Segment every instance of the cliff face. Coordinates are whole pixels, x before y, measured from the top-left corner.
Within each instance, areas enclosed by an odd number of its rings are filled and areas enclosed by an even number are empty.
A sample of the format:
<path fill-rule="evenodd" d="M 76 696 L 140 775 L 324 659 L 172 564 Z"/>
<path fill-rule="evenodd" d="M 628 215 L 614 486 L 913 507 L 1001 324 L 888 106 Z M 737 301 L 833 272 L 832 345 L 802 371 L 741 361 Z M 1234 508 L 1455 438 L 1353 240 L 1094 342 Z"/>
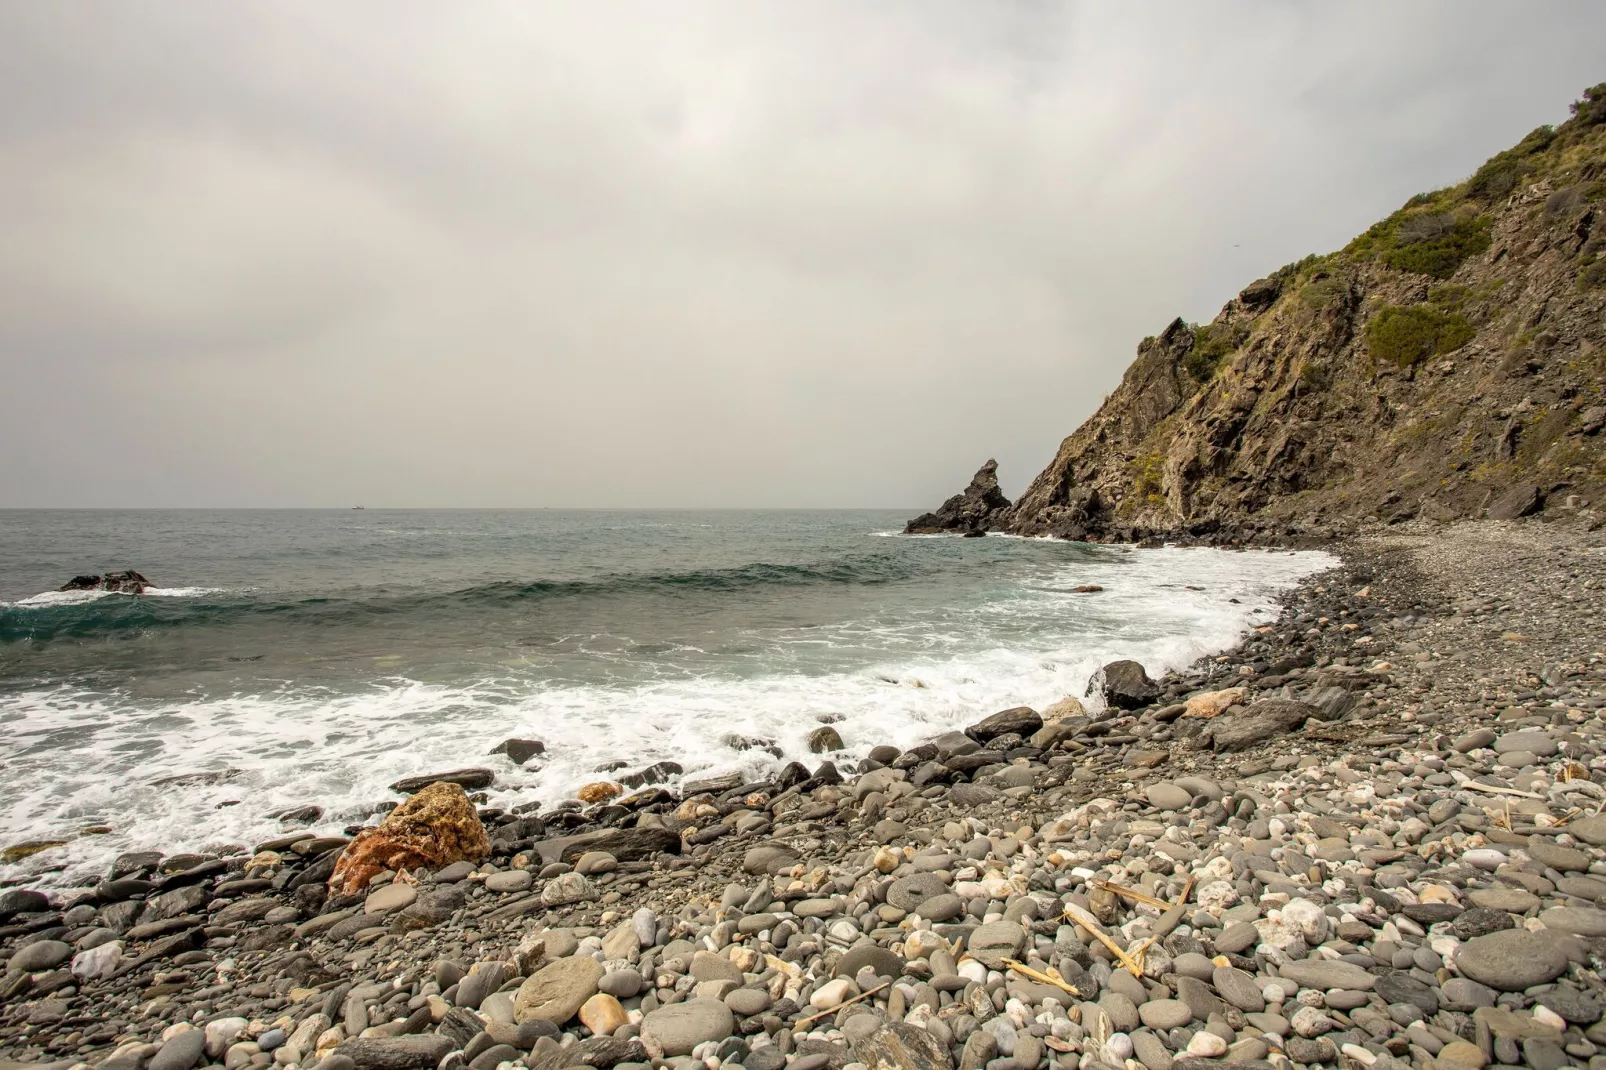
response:
<path fill-rule="evenodd" d="M 1208 326 L 1176 321 L 1142 344 L 1122 382 L 1092 417 L 1073 433 L 1014 505 L 986 515 L 988 529 L 1094 540 L 1327 530 L 1359 519 L 1456 518 L 1606 510 L 1606 175 L 1606 89 L 1588 90 L 1568 124 L 1537 130 L 1458 186 L 1422 195 L 1336 253 L 1294 263 L 1244 289 Z"/>

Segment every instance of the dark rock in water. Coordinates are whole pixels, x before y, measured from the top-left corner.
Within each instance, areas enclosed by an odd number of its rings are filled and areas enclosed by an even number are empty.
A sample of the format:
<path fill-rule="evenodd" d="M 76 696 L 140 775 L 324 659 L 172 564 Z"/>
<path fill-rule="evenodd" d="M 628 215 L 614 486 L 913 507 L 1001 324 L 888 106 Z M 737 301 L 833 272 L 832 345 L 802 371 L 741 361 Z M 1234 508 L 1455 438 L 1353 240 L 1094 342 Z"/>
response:
<path fill-rule="evenodd" d="M 1204 733 L 1204 737 L 1209 739 L 1214 750 L 1219 752 L 1238 750 L 1288 733 L 1298 728 L 1312 717 L 1319 717 L 1320 711 L 1306 703 L 1276 699 L 1257 702 L 1246 708 L 1233 709 L 1212 720 Z"/>
<path fill-rule="evenodd" d="M 236 769 L 199 771 L 162 777 L 150 782 L 153 787 L 185 787 L 208 786 L 231 782 L 241 776 L 243 771 Z"/>
<path fill-rule="evenodd" d="M 321 806 L 308 804 L 304 806 L 293 808 L 278 812 L 273 816 L 285 824 L 310 824 L 319 820 L 323 815 L 324 811 Z"/>
<path fill-rule="evenodd" d="M 779 758 L 783 755 L 778 745 L 772 740 L 730 734 L 722 737 L 721 743 L 736 751 L 762 750 L 774 757 Z"/>
<path fill-rule="evenodd" d="M 103 575 L 77 575 L 59 589 L 63 591 L 88 590 L 107 591 L 117 593 L 140 594 L 153 585 L 137 571 L 126 570 Z"/>
<path fill-rule="evenodd" d="M 835 728 L 828 725 L 811 731 L 807 739 L 810 752 L 816 754 L 839 751 L 844 749 L 844 743 L 840 735 Z"/>
<path fill-rule="evenodd" d="M 1144 668 L 1140 663 L 1130 660 L 1121 660 L 1106 664 L 1089 682 L 1085 695 L 1099 694 L 1108 705 L 1124 709 L 1136 709 L 1152 703 L 1159 695 L 1160 690 L 1157 684 L 1149 678 Z"/>
<path fill-rule="evenodd" d="M 573 862 L 586 853 L 595 851 L 606 852 L 621 862 L 649 860 L 660 853 L 679 854 L 681 842 L 679 833 L 664 828 L 646 827 L 608 829 L 595 834 L 578 837 L 562 850 L 559 861 Z"/>
<path fill-rule="evenodd" d="M 924 514 L 909 521 L 905 529 L 905 534 L 922 534 L 958 532 L 973 536 L 984 535 L 990 524 L 1012 503 L 1001 493 L 997 478 L 997 461 L 990 459 L 978 470 L 965 490 L 944 502 L 935 512 Z"/>
<path fill-rule="evenodd" d="M 484 768 L 467 768 L 438 773 L 421 775 L 402 779 L 390 785 L 391 790 L 404 794 L 414 794 L 433 783 L 442 782 L 455 784 L 470 792 L 488 787 L 494 782 L 495 776 L 494 771 Z"/>
<path fill-rule="evenodd" d="M 790 762 L 776 775 L 776 783 L 778 790 L 785 791 L 807 781 L 810 774 L 806 767 L 796 762 Z"/>
<path fill-rule="evenodd" d="M 741 773 L 735 772 L 685 782 L 682 786 L 682 795 L 687 798 L 704 793 L 717 794 L 740 787 L 744 781 Z"/>
<path fill-rule="evenodd" d="M 997 737 L 1012 734 L 1018 737 L 1030 736 L 1042 728 L 1044 724 L 1039 714 L 1029 707 L 1021 706 L 998 712 L 967 728 L 965 734 L 978 742 L 985 743 Z"/>
<path fill-rule="evenodd" d="M 660 761 L 633 773 L 625 775 L 619 778 L 620 783 L 631 788 L 640 788 L 646 785 L 665 782 L 671 777 L 681 775 L 684 771 L 681 765 L 672 761 Z"/>
<path fill-rule="evenodd" d="M 115 880 L 127 876 L 133 876 L 153 871 L 160 865 L 163 855 L 155 851 L 144 851 L 142 852 L 127 852 L 120 855 L 114 860 L 108 875 L 108 880 Z"/>
<path fill-rule="evenodd" d="M 532 758 L 544 753 L 546 748 L 543 741 L 510 738 L 495 746 L 490 754 L 505 754 L 515 765 L 522 766 Z"/>

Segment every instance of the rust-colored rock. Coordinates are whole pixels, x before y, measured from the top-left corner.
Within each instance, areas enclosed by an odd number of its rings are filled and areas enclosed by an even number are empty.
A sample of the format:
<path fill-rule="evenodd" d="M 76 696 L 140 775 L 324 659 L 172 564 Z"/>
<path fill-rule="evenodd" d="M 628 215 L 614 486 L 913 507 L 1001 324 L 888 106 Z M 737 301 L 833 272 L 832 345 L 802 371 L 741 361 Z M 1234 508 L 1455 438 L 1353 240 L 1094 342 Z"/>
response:
<path fill-rule="evenodd" d="M 583 786 L 578 793 L 578 797 L 583 803 L 592 804 L 615 798 L 622 794 L 623 790 L 621 785 L 609 782 L 596 782 Z"/>
<path fill-rule="evenodd" d="M 352 894 L 366 887 L 373 877 L 384 869 L 440 868 L 458 861 L 481 862 L 490 855 L 489 837 L 461 785 L 438 782 L 426 786 L 391 812 L 378 827 L 360 832 L 343 851 L 329 880 L 330 888 L 340 894 Z"/>
<path fill-rule="evenodd" d="M 1186 700 L 1185 717 L 1212 718 L 1224 712 L 1233 705 L 1241 705 L 1247 697 L 1247 689 L 1240 687 L 1234 687 L 1226 689 L 1198 694 Z"/>

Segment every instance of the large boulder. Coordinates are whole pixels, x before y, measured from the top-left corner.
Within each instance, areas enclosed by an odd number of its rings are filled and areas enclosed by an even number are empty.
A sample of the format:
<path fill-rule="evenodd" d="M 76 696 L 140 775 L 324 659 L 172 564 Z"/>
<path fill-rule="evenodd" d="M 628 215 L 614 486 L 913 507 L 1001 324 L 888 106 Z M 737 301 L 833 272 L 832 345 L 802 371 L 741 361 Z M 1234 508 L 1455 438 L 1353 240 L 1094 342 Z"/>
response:
<path fill-rule="evenodd" d="M 905 529 L 905 534 L 927 534 L 957 532 L 963 534 L 982 534 L 1011 503 L 1001 492 L 996 475 L 997 461 L 989 459 L 976 473 L 965 490 L 949 498 L 935 512 L 924 514 L 909 521 Z"/>
<path fill-rule="evenodd" d="M 400 804 L 378 827 L 361 831 L 342 851 L 329 880 L 330 889 L 345 896 L 362 890 L 380 871 L 421 868 L 438 869 L 457 861 L 482 862 L 490 855 L 488 835 L 462 787 L 449 781 L 430 784 Z"/>
<path fill-rule="evenodd" d="M 74 577 L 59 589 L 63 591 L 92 590 L 131 594 L 141 594 L 153 585 L 141 574 L 131 569 L 102 575 L 79 575 Z"/>
<path fill-rule="evenodd" d="M 1213 719 L 1202 735 L 1217 752 L 1240 750 L 1258 743 L 1285 735 L 1303 725 L 1308 719 L 1321 716 L 1321 711 L 1305 703 L 1291 700 L 1272 699 L 1257 702 L 1247 707 L 1236 708 Z"/>
<path fill-rule="evenodd" d="M 517 991 L 514 1000 L 514 1020 L 521 1024 L 537 1019 L 544 1019 L 562 1027 L 598 990 L 597 986 L 605 971 L 601 964 L 589 956 L 577 955 L 555 960 L 542 968 L 525 980 Z"/>
<path fill-rule="evenodd" d="M 1119 660 L 1107 664 L 1092 676 L 1088 684 L 1086 695 L 1099 695 L 1107 705 L 1124 709 L 1136 709 L 1150 704 L 1159 696 L 1160 690 L 1157 684 L 1149 678 L 1144 667 L 1140 663 L 1130 660 Z"/>
<path fill-rule="evenodd" d="M 1489 519 L 1508 520 L 1521 518 L 1537 512 L 1543 507 L 1545 499 L 1540 487 L 1530 484 L 1523 484 L 1512 488 L 1488 507 L 1488 515 Z"/>
<path fill-rule="evenodd" d="M 1008 734 L 1014 734 L 1024 737 L 1029 737 L 1043 727 L 1043 718 L 1030 707 L 1022 706 L 1000 711 L 965 729 L 965 734 L 980 743 L 985 743 L 997 737 Z"/>

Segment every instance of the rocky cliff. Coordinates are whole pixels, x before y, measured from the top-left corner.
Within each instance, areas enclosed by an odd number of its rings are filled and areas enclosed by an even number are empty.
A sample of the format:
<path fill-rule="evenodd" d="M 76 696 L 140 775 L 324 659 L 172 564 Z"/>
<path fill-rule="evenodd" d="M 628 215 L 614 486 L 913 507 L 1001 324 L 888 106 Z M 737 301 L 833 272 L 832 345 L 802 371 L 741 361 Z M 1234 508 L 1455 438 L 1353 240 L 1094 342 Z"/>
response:
<path fill-rule="evenodd" d="M 1293 263 L 1244 289 L 1206 326 L 1176 320 L 1141 345 L 1122 382 L 1013 504 L 981 510 L 979 525 L 992 530 L 1096 540 L 1321 533 L 1369 518 L 1385 520 L 1606 513 L 1606 193 L 1606 87 L 1587 90 L 1568 123 L 1539 128 L 1457 186 L 1419 195 L 1338 252 Z"/>

